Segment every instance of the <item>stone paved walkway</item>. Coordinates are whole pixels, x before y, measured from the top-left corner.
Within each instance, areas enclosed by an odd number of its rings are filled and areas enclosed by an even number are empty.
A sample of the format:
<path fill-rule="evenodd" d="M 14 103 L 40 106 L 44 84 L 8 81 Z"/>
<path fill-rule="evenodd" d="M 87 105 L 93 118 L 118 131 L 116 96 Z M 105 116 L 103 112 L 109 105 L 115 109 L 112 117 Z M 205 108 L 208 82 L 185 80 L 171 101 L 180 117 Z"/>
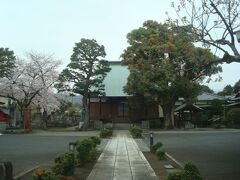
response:
<path fill-rule="evenodd" d="M 97 162 L 89 176 L 87 180 L 158 180 L 155 173 L 138 147 L 136 143 L 133 138 L 131 138 L 127 131 L 116 131 L 114 138 L 110 139 L 105 149 L 99 158 Z"/>

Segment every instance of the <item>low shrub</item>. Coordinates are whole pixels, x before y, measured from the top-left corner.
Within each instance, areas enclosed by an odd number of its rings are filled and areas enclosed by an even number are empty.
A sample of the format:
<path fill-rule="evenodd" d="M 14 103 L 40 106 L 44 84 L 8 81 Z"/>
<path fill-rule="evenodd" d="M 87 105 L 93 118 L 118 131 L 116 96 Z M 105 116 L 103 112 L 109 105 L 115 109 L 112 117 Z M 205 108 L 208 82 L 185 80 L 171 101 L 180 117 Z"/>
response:
<path fill-rule="evenodd" d="M 97 156 L 97 152 L 96 148 L 92 148 L 94 149 L 90 150 L 89 157 L 89 161 L 92 161 L 96 160 Z"/>
<path fill-rule="evenodd" d="M 90 161 L 90 153 L 92 149 L 95 149 L 95 145 L 92 139 L 88 138 L 90 139 L 85 139 L 81 141 L 77 141 L 76 145 L 77 155 L 78 162 L 80 165 L 84 165 L 86 163 Z"/>
<path fill-rule="evenodd" d="M 95 147 L 101 143 L 101 139 L 100 138 L 96 136 L 93 136 L 89 138 L 93 141 Z"/>
<path fill-rule="evenodd" d="M 239 119 L 240 115 L 240 108 L 234 108 L 230 110 L 229 111 L 227 114 L 227 119 L 230 124 L 236 125 L 240 125 L 240 117 Z"/>
<path fill-rule="evenodd" d="M 159 148 L 156 150 L 156 156 L 157 156 L 159 160 L 164 160 L 165 158 L 165 151 L 163 149 Z"/>
<path fill-rule="evenodd" d="M 182 171 L 173 172 L 169 174 L 167 179 L 170 180 L 202 180 L 202 178 L 200 174 L 200 172 L 197 167 L 193 162 L 187 162 L 184 167 L 184 170 Z"/>
<path fill-rule="evenodd" d="M 75 180 L 75 178 L 71 176 L 66 176 L 60 175 L 59 177 L 58 175 L 58 180 Z"/>
<path fill-rule="evenodd" d="M 106 128 L 101 129 L 100 134 L 100 138 L 107 138 L 111 137 L 113 132 L 112 128 L 108 128 L 104 127 Z"/>
<path fill-rule="evenodd" d="M 135 138 L 141 138 L 142 136 L 142 134 L 143 130 L 139 127 L 133 126 L 135 127 L 131 127 L 130 130 L 130 132 L 134 139 Z"/>
<path fill-rule="evenodd" d="M 57 180 L 57 177 L 53 172 L 44 170 L 42 169 L 38 169 L 36 170 L 32 173 L 32 177 L 31 180 Z"/>
<path fill-rule="evenodd" d="M 201 177 L 199 169 L 197 167 L 193 162 L 190 161 L 186 163 L 184 167 L 184 170 L 186 178 L 190 180 L 191 179 L 198 180 L 202 180 L 202 177 Z"/>
<path fill-rule="evenodd" d="M 74 153 L 70 152 L 65 152 L 67 153 L 60 154 L 55 160 L 55 164 L 53 168 L 53 170 L 55 174 L 66 175 L 72 175 L 74 173 L 75 165 L 75 158 Z"/>
<path fill-rule="evenodd" d="M 150 149 L 151 153 L 155 153 L 157 150 L 157 149 L 161 148 L 163 144 L 161 142 L 157 142 L 157 143 L 151 146 Z"/>
<path fill-rule="evenodd" d="M 186 180 L 184 171 L 175 171 L 177 172 L 173 172 L 169 173 L 168 178 L 167 176 L 167 180 Z"/>

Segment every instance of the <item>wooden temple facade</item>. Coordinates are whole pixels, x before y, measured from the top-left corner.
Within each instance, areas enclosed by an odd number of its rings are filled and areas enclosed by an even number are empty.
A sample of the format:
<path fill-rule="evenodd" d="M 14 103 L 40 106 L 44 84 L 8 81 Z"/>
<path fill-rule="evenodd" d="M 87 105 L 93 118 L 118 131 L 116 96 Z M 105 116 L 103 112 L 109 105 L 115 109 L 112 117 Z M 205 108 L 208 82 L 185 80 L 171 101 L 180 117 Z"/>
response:
<path fill-rule="evenodd" d="M 132 107 L 129 105 L 128 98 L 126 97 L 99 97 L 97 98 L 91 98 L 90 101 L 89 110 L 90 120 L 101 120 L 105 123 L 109 122 L 114 123 L 132 123 L 141 122 L 141 120 L 155 119 L 159 117 L 158 112 L 158 108 L 157 104 L 153 103 L 149 103 L 142 107 L 138 108 Z"/>

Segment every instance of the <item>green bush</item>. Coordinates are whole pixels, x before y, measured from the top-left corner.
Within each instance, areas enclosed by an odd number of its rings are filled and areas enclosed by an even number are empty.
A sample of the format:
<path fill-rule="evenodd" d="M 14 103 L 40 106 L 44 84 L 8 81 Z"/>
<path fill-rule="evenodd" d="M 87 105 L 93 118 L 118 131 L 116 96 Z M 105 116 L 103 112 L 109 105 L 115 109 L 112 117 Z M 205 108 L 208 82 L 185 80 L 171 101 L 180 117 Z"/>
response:
<path fill-rule="evenodd" d="M 184 170 L 182 171 L 174 172 L 169 174 L 168 179 L 169 180 L 202 180 L 202 178 L 200 174 L 200 172 L 197 167 L 193 162 L 187 162 L 184 167 Z"/>
<path fill-rule="evenodd" d="M 93 136 L 89 138 L 93 141 L 95 147 L 101 143 L 101 139 L 100 138 L 96 136 Z"/>
<path fill-rule="evenodd" d="M 229 111 L 227 114 L 227 119 L 230 124 L 236 125 L 240 125 L 240 108 L 234 108 L 230 110 Z"/>
<path fill-rule="evenodd" d="M 157 143 L 151 146 L 150 149 L 151 153 L 155 153 L 157 150 L 157 149 L 161 148 L 163 144 L 161 142 L 157 142 Z"/>
<path fill-rule="evenodd" d="M 36 170 L 32 173 L 32 177 L 31 180 L 57 180 L 57 176 L 52 172 L 50 171 L 46 171 L 42 169 L 38 169 Z"/>
<path fill-rule="evenodd" d="M 84 165 L 86 163 L 90 161 L 90 151 L 95 148 L 95 145 L 92 139 L 88 138 L 90 139 L 85 139 L 81 141 L 77 141 L 76 146 L 77 154 L 77 158 L 80 165 Z"/>
<path fill-rule="evenodd" d="M 97 155 L 97 151 L 96 148 L 92 148 L 94 149 L 90 150 L 89 157 L 89 161 L 93 161 L 96 160 Z"/>
<path fill-rule="evenodd" d="M 169 173 L 167 180 L 186 180 L 184 171 L 179 171 L 175 172 Z"/>
<path fill-rule="evenodd" d="M 65 152 L 67 153 L 60 154 L 55 160 L 55 164 L 53 168 L 53 171 L 56 173 L 54 174 L 67 175 L 72 175 L 74 173 L 75 165 L 75 158 L 74 153 L 70 152 Z"/>
<path fill-rule="evenodd" d="M 103 128 L 102 130 L 101 128 L 100 134 L 100 138 L 107 138 L 111 137 L 113 132 L 112 128 Z"/>
<path fill-rule="evenodd" d="M 130 132 L 134 139 L 135 138 L 141 138 L 142 136 L 142 132 L 144 131 L 140 128 L 135 126 L 130 128 Z"/>
<path fill-rule="evenodd" d="M 159 160 L 164 160 L 165 158 L 165 151 L 163 149 L 159 148 L 156 150 L 156 156 L 157 156 Z"/>
<path fill-rule="evenodd" d="M 192 179 L 196 180 L 200 180 L 202 179 L 200 173 L 199 169 L 197 167 L 193 162 L 190 161 L 186 163 L 184 167 L 184 169 L 186 176 Z"/>

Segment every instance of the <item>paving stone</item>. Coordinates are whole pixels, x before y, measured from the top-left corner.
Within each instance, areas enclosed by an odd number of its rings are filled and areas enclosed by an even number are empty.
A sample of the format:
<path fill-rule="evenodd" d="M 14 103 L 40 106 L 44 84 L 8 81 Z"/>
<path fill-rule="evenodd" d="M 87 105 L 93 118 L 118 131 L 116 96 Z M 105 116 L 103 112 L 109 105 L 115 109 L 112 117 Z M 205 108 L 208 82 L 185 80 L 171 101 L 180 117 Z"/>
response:
<path fill-rule="evenodd" d="M 127 131 L 114 131 L 114 137 L 108 141 L 108 143 L 89 176 L 87 180 L 132 180 L 153 180 L 158 179 L 156 175 L 144 156 L 138 147 L 137 143 L 131 138 Z"/>

